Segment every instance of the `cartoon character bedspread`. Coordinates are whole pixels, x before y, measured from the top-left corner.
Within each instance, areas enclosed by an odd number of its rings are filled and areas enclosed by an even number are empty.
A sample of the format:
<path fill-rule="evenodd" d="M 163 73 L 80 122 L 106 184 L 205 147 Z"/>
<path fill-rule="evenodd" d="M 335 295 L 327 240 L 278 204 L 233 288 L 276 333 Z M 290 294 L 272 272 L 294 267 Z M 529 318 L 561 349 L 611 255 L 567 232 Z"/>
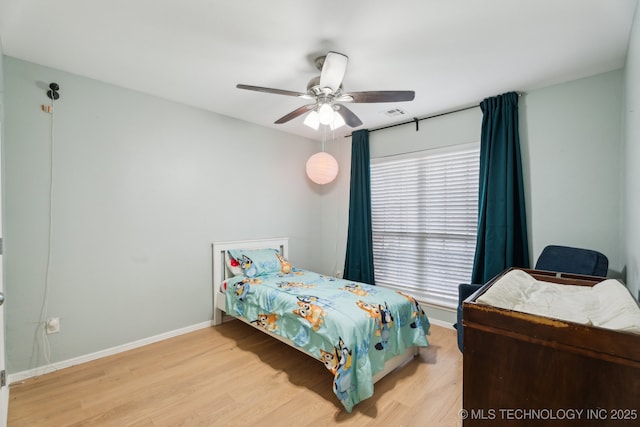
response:
<path fill-rule="evenodd" d="M 258 326 L 288 339 L 323 362 L 334 375 L 333 390 L 348 412 L 359 402 L 372 396 L 373 392 L 372 376 L 381 371 L 386 361 L 414 346 L 429 346 L 426 338 L 430 325 L 427 317 L 417 301 L 410 296 L 381 287 L 363 284 L 321 275 L 310 271 L 295 269 L 288 274 L 277 273 L 251 278 L 237 276 L 227 281 L 226 310 L 228 314 L 242 318 Z"/>

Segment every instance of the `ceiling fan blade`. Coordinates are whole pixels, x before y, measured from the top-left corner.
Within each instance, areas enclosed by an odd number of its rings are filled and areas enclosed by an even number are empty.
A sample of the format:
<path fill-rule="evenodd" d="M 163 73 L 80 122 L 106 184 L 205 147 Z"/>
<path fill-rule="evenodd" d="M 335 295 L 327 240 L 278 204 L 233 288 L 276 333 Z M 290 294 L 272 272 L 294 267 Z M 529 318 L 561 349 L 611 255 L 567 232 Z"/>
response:
<path fill-rule="evenodd" d="M 351 127 L 357 127 L 363 124 L 363 123 L 351 110 L 344 106 L 339 104 L 334 104 L 337 108 L 336 112 L 341 115 L 347 125 Z"/>
<path fill-rule="evenodd" d="M 282 117 L 274 122 L 276 124 L 282 124 L 287 122 L 291 120 L 304 114 L 315 107 L 315 104 L 310 104 L 303 106 L 296 109 Z"/>
<path fill-rule="evenodd" d="M 363 92 L 355 92 L 345 93 L 336 99 L 341 102 L 366 103 L 400 102 L 415 100 L 415 91 L 365 91 Z"/>
<path fill-rule="evenodd" d="M 285 90 L 256 86 L 241 84 L 237 84 L 236 87 L 240 89 L 250 90 L 255 91 L 267 93 L 297 97 L 310 99 L 311 97 L 308 95 L 303 93 Z"/>
<path fill-rule="evenodd" d="M 346 71 L 348 60 L 348 56 L 335 52 L 330 52 L 326 55 L 322 69 L 320 79 L 320 86 L 323 88 L 329 88 L 335 93 L 341 86 Z"/>

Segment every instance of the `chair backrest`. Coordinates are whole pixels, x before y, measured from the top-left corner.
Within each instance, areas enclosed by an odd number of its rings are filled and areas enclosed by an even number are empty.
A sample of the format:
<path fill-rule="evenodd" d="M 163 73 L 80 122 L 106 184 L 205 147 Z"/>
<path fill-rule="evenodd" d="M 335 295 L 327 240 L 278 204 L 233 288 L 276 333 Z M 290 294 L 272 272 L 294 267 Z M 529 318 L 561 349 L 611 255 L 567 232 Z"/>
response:
<path fill-rule="evenodd" d="M 543 270 L 561 272 L 573 274 L 581 274 L 595 276 L 606 277 L 608 270 L 608 258 L 601 253 L 593 250 L 562 246 L 550 245 L 544 248 L 537 261 L 535 268 L 539 270 Z"/>

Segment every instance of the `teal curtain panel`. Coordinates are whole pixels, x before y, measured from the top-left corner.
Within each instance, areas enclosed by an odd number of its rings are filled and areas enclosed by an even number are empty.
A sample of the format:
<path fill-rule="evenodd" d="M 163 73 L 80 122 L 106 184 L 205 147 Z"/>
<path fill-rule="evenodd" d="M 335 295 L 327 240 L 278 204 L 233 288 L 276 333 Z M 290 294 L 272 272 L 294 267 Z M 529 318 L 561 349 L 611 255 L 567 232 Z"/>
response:
<path fill-rule="evenodd" d="M 472 277 L 472 283 L 485 283 L 508 267 L 529 267 L 529 258 L 524 191 L 523 184 L 519 137 L 518 106 L 518 93 L 511 92 L 483 100 L 480 105 L 483 115 L 481 137 L 479 196 L 477 240 Z"/>
<path fill-rule="evenodd" d="M 352 132 L 352 149 L 349 216 L 347 244 L 344 273 L 344 279 L 371 284 L 375 284 L 374 273 L 371 210 L 370 175 L 369 131 L 365 129 Z"/>

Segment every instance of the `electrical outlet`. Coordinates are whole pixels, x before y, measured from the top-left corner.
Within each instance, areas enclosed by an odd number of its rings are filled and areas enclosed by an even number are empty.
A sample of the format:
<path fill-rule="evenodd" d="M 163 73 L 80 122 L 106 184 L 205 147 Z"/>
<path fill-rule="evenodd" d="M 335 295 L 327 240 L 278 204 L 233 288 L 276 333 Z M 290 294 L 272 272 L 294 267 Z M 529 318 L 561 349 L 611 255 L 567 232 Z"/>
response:
<path fill-rule="evenodd" d="M 47 334 L 51 334 L 60 332 L 60 321 L 58 317 L 54 318 L 47 319 L 45 326 Z"/>

